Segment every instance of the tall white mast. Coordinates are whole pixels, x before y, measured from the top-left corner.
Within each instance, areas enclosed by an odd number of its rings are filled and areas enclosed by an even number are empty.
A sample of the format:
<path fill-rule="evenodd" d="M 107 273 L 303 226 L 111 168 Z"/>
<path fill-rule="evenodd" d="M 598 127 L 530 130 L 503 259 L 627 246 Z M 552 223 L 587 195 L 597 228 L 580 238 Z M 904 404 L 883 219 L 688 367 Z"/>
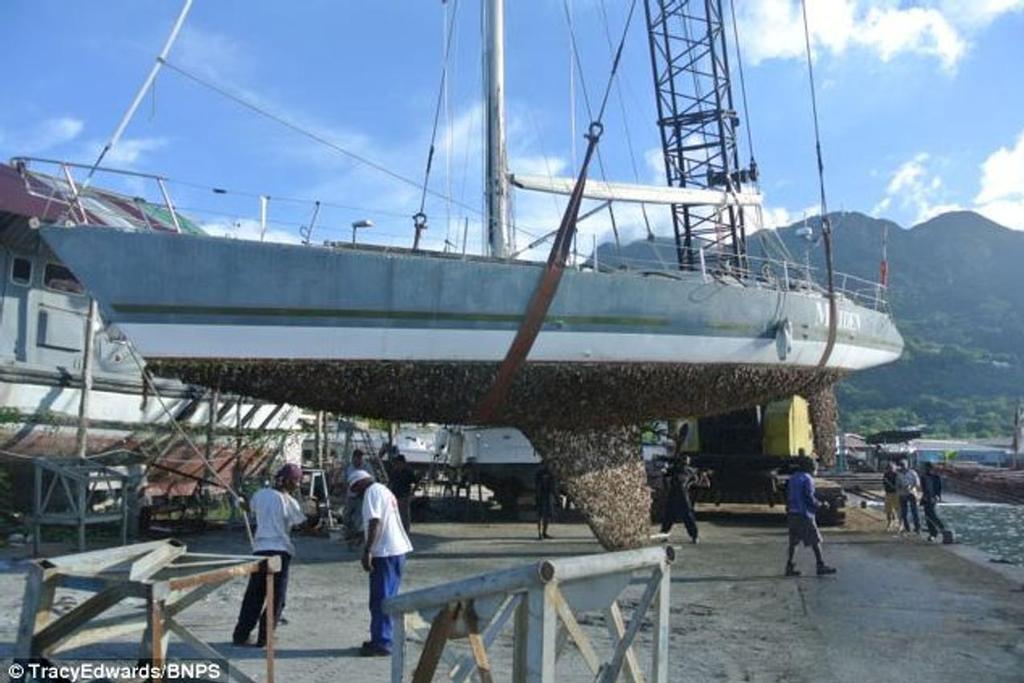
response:
<path fill-rule="evenodd" d="M 509 223 L 509 189 L 507 177 L 506 120 L 504 90 L 504 0 L 485 0 L 483 12 L 484 38 L 484 87 L 486 106 L 485 179 L 485 215 L 490 256 L 505 258 L 511 251 L 511 237 Z"/>

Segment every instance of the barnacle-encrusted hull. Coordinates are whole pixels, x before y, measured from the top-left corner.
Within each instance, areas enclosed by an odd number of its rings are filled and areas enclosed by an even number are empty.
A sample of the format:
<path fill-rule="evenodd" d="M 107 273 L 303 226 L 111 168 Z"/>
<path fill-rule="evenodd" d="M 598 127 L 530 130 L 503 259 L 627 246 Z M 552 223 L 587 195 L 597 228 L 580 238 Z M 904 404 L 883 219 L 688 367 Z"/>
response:
<path fill-rule="evenodd" d="M 326 249 L 152 233 L 126 233 L 108 229 L 46 227 L 42 235 L 98 300 L 105 320 L 120 327 L 158 373 L 251 396 L 337 412 L 397 420 L 467 423 L 491 383 L 520 323 L 542 270 L 538 264 L 376 248 Z M 514 379 L 493 423 L 521 428 L 564 483 L 605 547 L 630 547 L 644 540 L 649 503 L 633 425 L 652 418 L 719 413 L 795 394 L 819 396 L 844 373 L 897 359 L 903 344 L 888 315 L 842 298 L 838 303 L 838 338 L 824 368 L 818 368 L 828 334 L 828 299 L 812 288 L 683 272 L 591 272 L 567 270 L 526 363 Z"/>

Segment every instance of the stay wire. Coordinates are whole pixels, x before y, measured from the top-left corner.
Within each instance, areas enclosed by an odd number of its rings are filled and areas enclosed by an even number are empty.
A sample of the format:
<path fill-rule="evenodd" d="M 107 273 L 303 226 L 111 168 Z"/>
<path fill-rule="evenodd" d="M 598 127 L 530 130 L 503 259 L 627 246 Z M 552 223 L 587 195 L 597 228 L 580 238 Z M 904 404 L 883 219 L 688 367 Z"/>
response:
<path fill-rule="evenodd" d="M 640 176 L 631 132 L 628 120 L 623 91 L 622 79 L 618 79 L 615 84 L 616 95 L 623 122 L 623 128 L 635 182 L 640 183 Z M 605 35 L 610 50 L 614 50 L 614 43 L 612 38 L 606 4 L 605 0 L 601 0 L 600 5 Z M 646 230 L 648 240 L 654 240 L 654 235 L 647 210 L 646 203 L 640 202 L 640 208 Z"/>
<path fill-rule="evenodd" d="M 451 201 L 465 210 L 480 214 L 480 209 L 446 196 L 442 193 L 425 187 L 415 180 L 394 171 L 379 163 L 339 145 L 317 133 L 309 130 L 277 114 L 268 111 L 256 104 L 244 98 L 165 60 L 164 65 L 169 69 L 194 82 L 248 109 L 361 164 L 378 171 L 398 181 L 424 191 L 425 193 L 443 200 Z"/>
<path fill-rule="evenodd" d="M 811 44 L 809 32 L 809 24 L 807 14 L 806 0 L 801 0 L 808 72 L 811 98 L 818 174 L 822 223 L 822 229 L 827 231 L 831 229 L 828 225 L 827 215 L 828 215 L 824 174 L 823 156 L 820 136 L 819 119 L 817 103 Z"/>
<path fill-rule="evenodd" d="M 741 47 L 735 8 L 735 4 L 734 0 L 730 0 L 730 8 L 738 71 L 743 109 L 743 116 L 746 126 L 746 135 L 752 163 L 755 157 L 751 120 L 746 89 Z"/>
<path fill-rule="evenodd" d="M 421 200 L 418 213 L 422 215 L 424 213 L 430 176 L 432 167 L 432 163 L 435 153 L 435 148 L 446 84 L 452 39 L 454 32 L 454 26 L 458 5 L 458 0 L 453 0 L 451 15 L 449 20 L 447 38 L 443 60 L 439 89 L 435 107 L 432 130 L 422 189 Z M 450 196 L 445 199 L 450 201 Z"/>

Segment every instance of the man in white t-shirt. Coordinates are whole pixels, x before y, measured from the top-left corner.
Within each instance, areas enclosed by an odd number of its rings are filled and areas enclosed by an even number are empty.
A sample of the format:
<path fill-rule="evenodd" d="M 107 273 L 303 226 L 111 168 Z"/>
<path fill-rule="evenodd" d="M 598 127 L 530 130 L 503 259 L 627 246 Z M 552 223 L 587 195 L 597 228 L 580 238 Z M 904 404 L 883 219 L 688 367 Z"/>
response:
<path fill-rule="evenodd" d="M 295 551 L 289 535 L 290 529 L 306 522 L 306 517 L 296 499 L 292 495 L 301 481 L 302 471 L 296 464 L 285 464 L 276 474 L 273 488 L 265 487 L 256 492 L 248 502 L 249 508 L 255 516 L 257 526 L 253 542 L 253 554 L 259 556 L 280 556 L 281 569 L 274 577 L 274 609 L 275 627 L 279 621 L 285 598 L 290 560 Z M 259 627 L 256 645 L 262 648 L 266 643 L 266 622 L 264 606 L 266 595 L 266 571 L 251 574 L 232 637 L 233 643 L 237 645 L 247 645 L 252 628 L 259 622 Z"/>
<path fill-rule="evenodd" d="M 374 481 L 373 476 L 364 470 L 354 470 L 348 477 L 348 486 L 352 494 L 362 499 L 362 515 L 365 533 L 365 542 L 361 565 L 369 573 L 370 589 L 371 639 L 363 643 L 361 650 L 362 656 L 386 656 L 391 653 L 393 628 L 391 617 L 382 610 L 382 603 L 399 592 L 406 554 L 412 551 L 412 545 L 402 524 L 397 499 L 387 487 Z"/>

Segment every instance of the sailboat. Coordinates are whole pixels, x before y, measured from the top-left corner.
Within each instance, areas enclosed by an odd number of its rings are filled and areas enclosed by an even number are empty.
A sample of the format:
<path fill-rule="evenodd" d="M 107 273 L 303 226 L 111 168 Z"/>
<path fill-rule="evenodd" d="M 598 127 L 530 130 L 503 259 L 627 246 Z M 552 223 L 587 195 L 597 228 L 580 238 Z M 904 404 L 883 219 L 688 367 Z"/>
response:
<path fill-rule="evenodd" d="M 642 526 L 631 520 L 626 541 L 596 527 L 623 526 L 609 506 L 642 504 L 643 466 L 626 439 L 605 433 L 664 416 L 713 414 L 798 393 L 806 395 L 827 389 L 844 374 L 885 364 L 899 358 L 904 344 L 884 301 L 884 287 L 872 282 L 844 288 L 816 284 L 804 270 L 785 261 L 758 261 L 745 250 L 747 236 L 761 210 L 755 169 L 739 165 L 720 1 L 667 10 L 665 3 L 645 1 L 668 183 L 664 188 L 587 180 L 585 163 L 577 179 L 513 176 L 506 168 L 503 1 L 485 1 L 486 219 L 489 253 L 476 256 L 366 244 L 292 245 L 227 240 L 173 230 L 129 231 L 82 220 L 72 227 L 43 221 L 41 236 L 98 302 L 104 321 L 120 330 L 158 373 L 276 402 L 401 421 L 521 427 L 574 493 L 605 546 L 636 545 Z M 547 264 L 512 257 L 508 200 L 511 187 L 569 195 L 577 213 L 581 199 L 668 205 L 673 213 L 677 259 L 666 264 L 640 259 L 565 268 L 564 250 L 577 218 L 568 210 Z M 694 20 L 703 27 L 680 54 L 673 23 Z M 709 78 L 718 98 L 683 94 L 689 76 Z M 617 494 L 620 502 L 586 503 L 600 479 L 604 499 Z M 695 146 L 701 155 L 696 171 L 686 157 Z M 591 150 L 601 132 L 597 123 L 589 133 Z"/>

